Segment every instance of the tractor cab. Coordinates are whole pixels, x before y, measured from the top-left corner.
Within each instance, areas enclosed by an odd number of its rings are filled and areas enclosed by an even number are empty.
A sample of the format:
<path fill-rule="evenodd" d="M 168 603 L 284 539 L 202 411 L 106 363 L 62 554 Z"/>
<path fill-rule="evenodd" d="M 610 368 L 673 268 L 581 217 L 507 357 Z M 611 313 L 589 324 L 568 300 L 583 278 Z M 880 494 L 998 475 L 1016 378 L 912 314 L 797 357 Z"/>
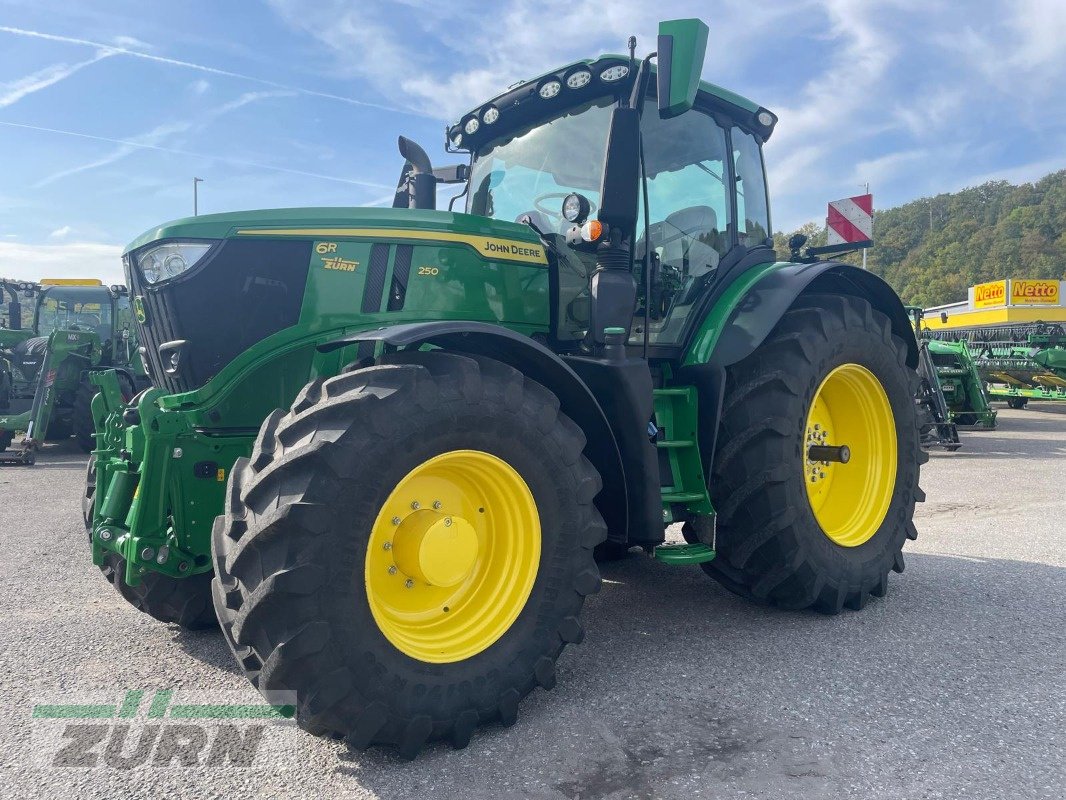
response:
<path fill-rule="evenodd" d="M 629 56 L 607 55 L 577 62 L 523 83 L 462 116 L 447 132 L 449 150 L 471 154 L 465 197 L 467 214 L 527 224 L 539 233 L 552 257 L 555 283 L 552 335 L 560 349 L 594 343 L 602 332 L 590 331 L 594 306 L 591 279 L 606 248 L 612 233 L 603 225 L 620 203 L 603 208 L 604 186 L 614 196 L 625 191 L 624 212 L 613 226 L 623 232 L 634 216 L 635 236 L 629 247 L 638 306 L 631 326 L 623 310 L 610 321 L 626 329 L 630 345 L 648 344 L 653 354 L 673 356 L 693 332 L 693 324 L 701 315 L 692 313 L 721 273 L 751 248 L 771 246 L 769 208 L 761 148 L 777 124 L 773 113 L 733 93 L 680 72 L 669 62 L 658 68 Z M 619 114 L 634 116 L 639 138 L 616 136 L 612 125 Z M 692 92 L 692 99 L 671 97 L 670 75 Z M 628 257 L 611 262 L 628 271 Z"/>
<path fill-rule="evenodd" d="M 102 349 L 106 352 L 121 350 L 125 360 L 129 359 L 129 334 L 132 324 L 132 315 L 128 293 L 123 286 L 106 286 L 97 279 L 43 279 L 37 296 L 33 326 L 38 336 L 45 337 L 58 330 L 91 332 L 97 336 Z"/>

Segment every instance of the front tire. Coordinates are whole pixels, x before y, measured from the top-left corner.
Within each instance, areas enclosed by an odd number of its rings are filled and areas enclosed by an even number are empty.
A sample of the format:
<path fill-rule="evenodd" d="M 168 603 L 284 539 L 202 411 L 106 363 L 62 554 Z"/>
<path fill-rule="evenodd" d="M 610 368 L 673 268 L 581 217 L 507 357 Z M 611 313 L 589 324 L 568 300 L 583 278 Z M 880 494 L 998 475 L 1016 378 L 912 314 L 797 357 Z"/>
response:
<path fill-rule="evenodd" d="M 774 606 L 837 613 L 844 606 L 860 610 L 872 596 L 885 596 L 889 571 L 903 572 L 902 546 L 918 535 L 912 521 L 915 503 L 925 498 L 918 486 L 919 465 L 929 458 L 920 448 L 920 427 L 913 398 L 919 377 L 907 366 L 904 342 L 892 333 L 888 319 L 863 300 L 848 296 L 802 295 L 760 347 L 746 359 L 730 367 L 710 489 L 718 513 L 718 557 L 703 568 L 731 591 Z M 850 446 L 848 463 L 809 459 L 811 446 Z"/>
<path fill-rule="evenodd" d="M 211 572 L 199 573 L 186 578 L 175 578 L 151 571 L 145 572 L 138 586 L 130 586 L 125 579 L 125 560 L 116 554 L 109 553 L 100 569 L 106 580 L 111 583 L 123 598 L 137 609 L 162 622 L 176 624 L 189 630 L 214 629 L 218 624 L 210 598 Z"/>
<path fill-rule="evenodd" d="M 584 638 L 578 618 L 585 596 L 600 589 L 600 577 L 592 554 L 607 532 L 593 502 L 602 482 L 583 454 L 586 439 L 548 390 L 499 362 L 434 352 L 394 354 L 382 363 L 307 385 L 286 415 L 277 410 L 264 423 L 250 459 L 238 461 L 231 474 L 226 515 L 217 519 L 211 540 L 215 564 L 214 603 L 227 640 L 250 681 L 269 698 L 277 692 L 295 692 L 298 724 L 313 733 L 342 736 L 358 749 L 377 743 L 396 746 L 401 756 L 411 759 L 428 740 L 444 738 L 462 748 L 480 723 L 514 723 L 520 700 L 537 685 L 549 689 L 555 684 L 555 661 L 564 646 Z M 444 552 L 433 548 L 446 529 L 456 537 Z"/>

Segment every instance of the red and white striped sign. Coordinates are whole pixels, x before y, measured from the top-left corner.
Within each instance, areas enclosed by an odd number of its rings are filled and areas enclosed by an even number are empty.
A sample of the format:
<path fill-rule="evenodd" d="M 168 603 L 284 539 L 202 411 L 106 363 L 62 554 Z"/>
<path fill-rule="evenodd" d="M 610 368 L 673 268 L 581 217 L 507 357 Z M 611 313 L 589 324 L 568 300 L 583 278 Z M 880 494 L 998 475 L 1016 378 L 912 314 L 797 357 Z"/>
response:
<path fill-rule="evenodd" d="M 861 246 L 868 246 L 872 243 L 873 225 L 873 206 L 871 193 L 828 203 L 828 214 L 827 221 L 829 245 L 854 244 Z"/>

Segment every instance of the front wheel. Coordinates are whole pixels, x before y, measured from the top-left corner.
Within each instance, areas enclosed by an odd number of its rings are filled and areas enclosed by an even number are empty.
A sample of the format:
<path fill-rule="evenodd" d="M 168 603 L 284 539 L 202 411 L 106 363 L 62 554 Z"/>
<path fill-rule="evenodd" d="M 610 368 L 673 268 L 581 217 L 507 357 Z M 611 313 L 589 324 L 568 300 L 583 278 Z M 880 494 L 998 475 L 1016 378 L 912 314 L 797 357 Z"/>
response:
<path fill-rule="evenodd" d="M 871 596 L 884 596 L 889 571 L 903 572 L 903 542 L 918 535 L 912 521 L 915 503 L 925 498 L 918 486 L 919 465 L 929 458 L 920 448 L 920 426 L 914 402 L 918 376 L 907 364 L 905 343 L 892 333 L 888 319 L 860 298 L 834 295 L 802 295 L 752 356 L 729 368 L 710 491 L 719 514 L 717 532 L 718 558 L 703 567 L 733 592 L 773 605 L 838 613 L 843 606 L 861 609 Z"/>
<path fill-rule="evenodd" d="M 215 562 L 214 604 L 228 642 L 249 680 L 268 697 L 294 691 L 299 725 L 314 733 L 343 736 L 356 748 L 378 743 L 396 746 L 403 757 L 413 757 L 428 740 L 442 738 L 464 747 L 476 726 L 492 721 L 515 722 L 519 701 L 536 686 L 553 687 L 556 659 L 564 646 L 584 638 L 578 618 L 585 596 L 598 590 L 601 580 L 592 554 L 607 532 L 593 501 L 602 484 L 583 453 L 585 438 L 549 391 L 503 363 L 438 352 L 392 354 L 380 364 L 308 384 L 285 416 L 278 410 L 264 422 L 250 459 L 237 461 L 230 478 L 226 514 L 216 520 L 211 543 Z"/>

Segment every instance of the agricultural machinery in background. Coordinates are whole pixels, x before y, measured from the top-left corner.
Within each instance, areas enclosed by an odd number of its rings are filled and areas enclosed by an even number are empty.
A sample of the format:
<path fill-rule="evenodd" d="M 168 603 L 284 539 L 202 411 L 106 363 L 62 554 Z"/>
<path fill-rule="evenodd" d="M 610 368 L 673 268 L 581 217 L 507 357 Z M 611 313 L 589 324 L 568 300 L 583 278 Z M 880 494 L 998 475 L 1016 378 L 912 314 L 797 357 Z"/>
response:
<path fill-rule="evenodd" d="M 957 426 L 953 420 L 937 366 L 934 363 L 930 350 L 931 341 L 922 335 L 922 321 L 924 313 L 921 307 L 906 306 L 918 338 L 919 354 L 917 371 L 920 379 L 916 400 L 918 404 L 922 447 L 928 449 L 940 446 L 952 453 L 961 447 Z"/>
<path fill-rule="evenodd" d="M 102 390 L 92 404 L 98 442 L 85 496 L 94 562 L 127 600 L 155 618 L 193 628 L 219 623 L 242 672 L 267 698 L 295 694 L 297 723 L 312 733 L 343 737 L 355 748 L 387 743 L 411 758 L 431 739 L 463 747 L 482 723 L 514 723 L 523 696 L 556 683 L 555 661 L 565 645 L 583 640 L 583 599 L 600 588 L 596 548 L 638 548 L 669 565 L 699 565 L 731 592 L 770 606 L 835 613 L 887 594 L 889 572 L 902 572 L 923 461 L 915 404 L 919 350 L 902 302 L 879 277 L 845 264 L 780 262 L 773 250 L 762 151 L 778 120 L 769 110 L 700 78 L 709 29 L 696 19 L 661 24 L 656 55 L 607 55 L 570 64 L 518 84 L 464 115 L 447 130 L 448 149 L 465 154 L 462 165 L 435 170 L 421 147 L 400 137 L 404 164 L 393 208 L 280 209 L 193 217 L 157 226 L 130 245 L 123 256 L 152 387 L 127 406 L 115 370 L 90 377 Z M 465 214 L 435 209 L 440 183 L 462 184 Z M 687 543 L 666 545 L 665 527 L 681 521 Z"/>
<path fill-rule="evenodd" d="M 994 399 L 1006 400 L 1010 408 L 1023 409 L 1030 400 L 1066 401 L 1066 328 L 1062 324 L 1036 323 L 1028 325 L 1018 325 L 1005 329 L 977 330 L 965 332 L 959 346 L 966 346 L 975 357 L 982 376 L 987 383 L 989 393 Z"/>
<path fill-rule="evenodd" d="M 33 464 L 39 444 L 47 439 L 62 439 L 74 435 L 82 449 L 89 453 L 95 445 L 95 429 L 90 404 L 98 389 L 89 379 L 93 372 L 113 368 L 124 398 L 131 399 L 136 388 L 148 385 L 138 354 L 128 295 L 124 287 L 104 287 L 99 281 L 76 279 L 46 279 L 39 284 L 6 280 L 0 282 L 9 299 L 6 308 L 6 328 L 0 328 L 0 452 L 1 464 Z M 26 433 L 16 449 L 10 451 L 16 432 Z"/>

